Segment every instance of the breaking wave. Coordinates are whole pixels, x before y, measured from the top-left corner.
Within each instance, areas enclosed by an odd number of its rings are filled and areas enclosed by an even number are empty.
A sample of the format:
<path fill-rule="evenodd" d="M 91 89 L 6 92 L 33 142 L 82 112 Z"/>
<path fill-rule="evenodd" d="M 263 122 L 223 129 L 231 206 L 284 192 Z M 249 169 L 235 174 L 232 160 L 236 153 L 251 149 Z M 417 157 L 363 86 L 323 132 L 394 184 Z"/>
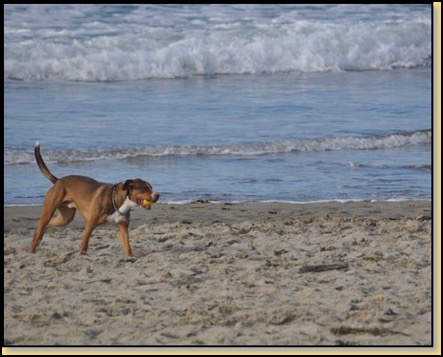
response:
<path fill-rule="evenodd" d="M 430 145 L 432 140 L 432 130 L 417 130 L 419 131 L 396 133 L 383 136 L 347 137 L 268 142 L 263 143 L 240 145 L 196 146 L 150 146 L 131 148 L 116 148 L 81 150 L 66 150 L 62 151 L 52 150 L 43 150 L 43 156 L 46 162 L 56 162 L 63 163 L 102 160 L 115 160 L 142 157 L 162 157 L 223 156 L 249 156 L 273 154 L 281 154 L 349 150 L 377 150 L 395 148 L 417 145 Z M 27 164 L 35 162 L 33 151 L 29 150 L 4 149 L 4 165 Z"/>
<path fill-rule="evenodd" d="M 182 12 L 168 14 L 172 10 L 140 7 L 127 14 L 121 6 L 112 10 L 121 12 L 121 16 L 106 17 L 106 11 L 101 11 L 99 7 L 87 7 L 84 12 L 73 6 L 63 9 L 51 8 L 40 10 L 33 8 L 28 12 L 21 12 L 15 8 L 7 8 L 5 24 L 4 47 L 4 79 L 16 80 L 116 81 L 152 79 L 165 79 L 234 74 L 267 74 L 291 72 L 299 73 L 343 71 L 389 70 L 399 68 L 431 67 L 431 16 L 418 15 L 374 21 L 369 7 L 359 7 L 358 12 L 368 11 L 367 17 L 349 22 L 346 13 L 331 14 L 331 20 L 321 19 L 308 19 L 296 8 L 276 9 L 281 12 L 273 16 L 261 14 L 248 17 L 240 10 L 231 7 L 232 14 L 225 8 L 206 13 L 196 7 L 189 9 L 183 7 Z"/>

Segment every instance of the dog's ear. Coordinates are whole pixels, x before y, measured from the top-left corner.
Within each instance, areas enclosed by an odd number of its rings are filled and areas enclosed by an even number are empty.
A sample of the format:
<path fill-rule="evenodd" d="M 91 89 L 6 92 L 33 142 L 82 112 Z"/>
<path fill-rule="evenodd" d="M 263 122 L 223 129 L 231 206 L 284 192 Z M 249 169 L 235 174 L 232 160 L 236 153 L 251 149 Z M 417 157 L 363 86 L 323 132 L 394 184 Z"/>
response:
<path fill-rule="evenodd" d="M 126 180 L 126 181 L 123 186 L 123 189 L 129 192 L 134 188 L 135 184 L 134 185 L 134 180 L 130 179 Z"/>

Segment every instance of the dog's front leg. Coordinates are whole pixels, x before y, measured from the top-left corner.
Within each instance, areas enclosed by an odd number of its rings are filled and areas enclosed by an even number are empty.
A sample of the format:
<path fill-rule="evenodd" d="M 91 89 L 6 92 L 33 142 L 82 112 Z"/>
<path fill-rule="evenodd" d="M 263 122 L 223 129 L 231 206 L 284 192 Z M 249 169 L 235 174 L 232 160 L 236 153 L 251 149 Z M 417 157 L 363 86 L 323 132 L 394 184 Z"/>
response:
<path fill-rule="evenodd" d="M 92 221 L 87 221 L 83 234 L 83 238 L 81 248 L 81 252 L 84 254 L 86 254 L 88 247 L 89 240 L 92 233 L 92 232 L 96 226 L 96 224 L 92 223 L 90 222 Z"/>
<path fill-rule="evenodd" d="M 133 257 L 133 256 L 129 241 L 128 227 L 129 225 L 129 219 L 125 220 L 127 221 L 118 224 L 119 235 L 124 249 L 128 257 Z"/>

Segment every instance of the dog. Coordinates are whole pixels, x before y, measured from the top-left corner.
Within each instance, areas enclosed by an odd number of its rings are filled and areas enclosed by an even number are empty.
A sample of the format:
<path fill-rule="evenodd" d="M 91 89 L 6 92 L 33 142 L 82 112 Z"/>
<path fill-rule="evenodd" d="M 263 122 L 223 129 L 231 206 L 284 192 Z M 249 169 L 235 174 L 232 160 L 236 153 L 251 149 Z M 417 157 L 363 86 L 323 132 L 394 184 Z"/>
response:
<path fill-rule="evenodd" d="M 41 241 L 47 228 L 67 225 L 72 221 L 77 209 L 86 221 L 81 248 L 81 252 L 86 254 L 90 237 L 94 229 L 98 226 L 106 223 L 113 222 L 117 224 L 120 238 L 127 257 L 134 257 L 129 242 L 128 228 L 130 220 L 130 210 L 134 207 L 138 206 L 146 210 L 150 209 L 152 204 L 158 201 L 160 195 L 154 191 L 149 183 L 140 179 L 131 179 L 115 184 L 102 183 L 85 176 L 71 175 L 60 178 L 55 177 L 49 170 L 44 162 L 40 152 L 40 146 L 37 141 L 34 151 L 35 157 L 40 170 L 54 185 L 50 188 L 45 197 L 39 223 L 32 240 L 30 252 L 35 253 L 37 246 Z M 54 212 L 58 209 L 59 214 L 53 218 Z"/>

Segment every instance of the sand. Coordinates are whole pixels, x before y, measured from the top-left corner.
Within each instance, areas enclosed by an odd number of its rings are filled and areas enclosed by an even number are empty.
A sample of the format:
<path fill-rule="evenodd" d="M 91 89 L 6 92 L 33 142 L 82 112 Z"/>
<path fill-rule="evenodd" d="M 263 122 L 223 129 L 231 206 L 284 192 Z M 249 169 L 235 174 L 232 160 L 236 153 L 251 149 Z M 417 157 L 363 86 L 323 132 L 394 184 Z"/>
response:
<path fill-rule="evenodd" d="M 70 226 L 48 230 L 35 254 L 27 252 L 42 207 L 4 207 L 4 344 L 16 346 L 41 345 L 117 345 L 170 346 L 174 345 L 311 346 L 429 346 L 432 342 L 432 203 L 428 201 L 382 202 L 365 202 L 299 204 L 265 203 L 216 204 L 204 202 L 182 205 L 155 204 L 150 212 L 138 209 L 131 214 L 130 241 L 136 259 L 126 259 L 114 225 L 103 226 L 93 231 L 87 255 L 79 253 L 83 221 L 79 215 Z"/>

